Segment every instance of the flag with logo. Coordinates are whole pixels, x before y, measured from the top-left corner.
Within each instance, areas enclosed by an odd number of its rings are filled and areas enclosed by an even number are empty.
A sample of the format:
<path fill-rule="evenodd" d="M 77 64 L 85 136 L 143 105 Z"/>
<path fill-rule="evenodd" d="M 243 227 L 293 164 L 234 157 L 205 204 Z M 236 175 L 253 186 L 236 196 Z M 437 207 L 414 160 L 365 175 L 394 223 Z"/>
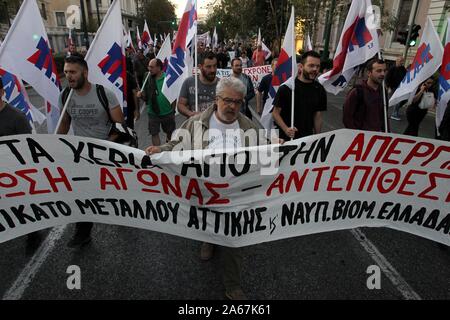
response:
<path fill-rule="evenodd" d="M 144 50 L 144 55 L 145 55 L 149 52 L 150 48 L 150 45 L 156 45 L 151 37 L 149 29 L 146 21 L 145 20 L 144 27 L 141 37 L 141 41 L 142 47 Z M 155 40 L 156 42 L 156 38 L 155 36 Z"/>
<path fill-rule="evenodd" d="M 196 0 L 188 0 L 182 17 L 180 22 L 176 40 L 174 44 L 167 69 L 162 91 L 171 104 L 174 101 L 178 98 L 182 85 L 185 79 L 191 75 L 188 72 L 188 67 L 186 61 L 187 56 L 189 53 L 187 49 L 188 44 L 194 37 L 197 31 L 197 11 Z"/>
<path fill-rule="evenodd" d="M 0 69 L 0 76 L 2 80 L 4 92 L 2 99 L 6 102 L 13 107 L 18 109 L 24 113 L 28 121 L 34 130 L 34 122 L 41 124 L 46 120 L 46 116 L 31 104 L 25 88 L 21 80 L 11 73 L 1 68 Z"/>
<path fill-rule="evenodd" d="M 320 76 L 318 80 L 324 86 L 325 90 L 336 95 L 345 88 L 359 66 L 378 54 L 379 50 L 378 37 L 372 5 L 370 0 L 362 0 L 360 1 L 352 1 L 350 8 L 345 21 L 343 29 L 336 51 L 333 61 L 333 68 L 328 72 Z"/>
<path fill-rule="evenodd" d="M 160 49 L 156 57 L 156 58 L 161 60 L 163 63 L 163 71 L 166 72 L 169 60 L 170 57 L 172 52 L 171 45 L 171 40 L 170 35 L 168 35 Z"/>
<path fill-rule="evenodd" d="M 450 18 L 448 18 L 447 23 L 447 32 L 444 51 L 443 58 L 440 71 L 439 81 L 438 102 L 436 112 L 436 127 L 439 128 L 443 118 L 448 102 L 450 99 Z"/>
<path fill-rule="evenodd" d="M 132 41 L 130 30 L 126 31 L 125 27 L 123 27 L 124 39 L 125 47 L 126 49 L 130 49 L 133 53 L 134 52 L 136 51 Z"/>
<path fill-rule="evenodd" d="M 89 50 L 86 55 L 85 59 L 89 67 L 89 81 L 93 83 L 100 84 L 114 92 L 123 110 L 124 115 L 126 115 L 126 66 L 124 48 L 123 28 L 121 16 L 120 0 L 114 0 L 105 16 L 101 25 L 98 30 Z"/>
<path fill-rule="evenodd" d="M 269 48 L 264 44 L 261 38 L 261 32 L 259 27 L 258 32 L 258 37 L 257 42 L 258 46 L 260 43 L 262 47 L 262 50 L 265 54 L 265 60 L 266 60 L 271 56 L 271 52 Z"/>
<path fill-rule="evenodd" d="M 4 41 L 0 49 L 0 65 L 4 70 L 29 83 L 44 100 L 50 103 L 51 108 L 46 109 L 53 113 L 59 115 L 58 100 L 61 88 L 59 77 L 53 57 L 52 52 L 43 22 L 41 18 L 39 9 L 35 0 L 25 0 L 22 4 Z M 57 124 L 47 123 L 47 127 L 50 128 Z"/>
<path fill-rule="evenodd" d="M 428 17 L 416 54 L 407 72 L 400 85 L 389 100 L 389 105 L 394 105 L 409 98 L 411 94 L 414 94 L 419 86 L 436 72 L 441 65 L 443 57 L 444 50 L 439 37 L 434 27 L 432 20 Z"/>
<path fill-rule="evenodd" d="M 294 9 L 292 9 L 291 15 L 283 43 L 274 74 L 273 75 L 268 97 L 264 107 L 261 119 L 261 123 L 265 129 L 271 129 L 273 126 L 272 112 L 274 99 L 279 87 L 282 85 L 288 85 L 292 90 L 295 83 L 295 77 L 297 76 L 296 59 L 294 38 L 295 40 L 295 18 Z"/>

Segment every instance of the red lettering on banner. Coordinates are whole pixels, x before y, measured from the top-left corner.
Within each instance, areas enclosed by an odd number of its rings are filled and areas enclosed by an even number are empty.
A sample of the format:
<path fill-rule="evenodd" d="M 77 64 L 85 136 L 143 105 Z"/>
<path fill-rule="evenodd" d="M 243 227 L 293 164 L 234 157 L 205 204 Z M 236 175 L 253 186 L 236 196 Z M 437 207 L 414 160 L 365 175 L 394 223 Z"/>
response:
<path fill-rule="evenodd" d="M 228 188 L 229 184 L 228 183 L 222 184 L 217 184 L 206 182 L 205 181 L 205 186 L 212 195 L 212 197 L 208 200 L 207 205 L 220 204 L 226 204 L 230 203 L 230 200 L 226 198 L 221 198 L 221 194 L 217 193 L 215 189 L 221 189 Z"/>
<path fill-rule="evenodd" d="M 428 156 L 432 153 L 434 149 L 434 145 L 432 143 L 424 142 L 418 142 L 412 149 L 409 153 L 408 155 L 402 163 L 402 165 L 404 165 L 410 163 L 413 158 L 424 158 Z M 421 152 L 419 151 L 422 147 L 426 147 L 426 150 L 425 150 Z"/>
<path fill-rule="evenodd" d="M 371 152 L 376 150 L 374 147 L 376 142 L 379 140 L 383 141 L 381 146 L 377 148 L 379 150 L 376 156 L 375 157 L 374 162 L 379 162 L 383 154 L 393 139 L 392 137 L 378 136 L 372 136 L 369 142 L 364 155 L 362 158 L 362 161 L 366 161 L 368 157 Z"/>
<path fill-rule="evenodd" d="M 354 139 L 352 142 L 350 146 L 341 158 L 341 161 L 346 161 L 348 157 L 352 155 L 355 156 L 355 161 L 360 161 L 362 154 L 364 146 L 364 133 L 359 133 Z"/>
<path fill-rule="evenodd" d="M 272 192 L 272 190 L 277 188 L 280 190 L 278 190 L 280 194 L 283 194 L 284 179 L 284 175 L 282 174 L 280 174 L 271 184 L 268 189 L 266 193 L 266 196 L 271 196 Z"/>
<path fill-rule="evenodd" d="M 41 194 L 51 193 L 51 190 L 47 189 L 45 189 L 37 190 L 36 185 L 37 185 L 37 181 L 36 181 L 31 177 L 29 175 L 37 173 L 39 171 L 36 169 L 26 169 L 24 170 L 20 170 L 15 172 L 15 174 L 30 183 L 29 190 L 30 195 L 34 195 Z"/>
<path fill-rule="evenodd" d="M 137 175 L 137 178 L 139 182 L 146 186 L 151 187 L 155 187 L 159 184 L 159 180 L 157 175 L 153 172 L 149 170 L 140 170 Z M 144 192 L 153 193 L 161 193 L 161 191 L 152 189 L 144 188 L 140 189 Z M 149 181 L 145 180 L 145 176 L 146 178 L 148 175 L 151 179 L 151 181 Z"/>
<path fill-rule="evenodd" d="M 113 186 L 116 190 L 121 190 L 121 188 L 118 181 L 116 180 L 115 176 L 111 173 L 109 169 L 105 167 L 101 167 L 100 170 L 100 189 L 102 190 L 106 190 L 106 187 L 109 185 Z"/>
<path fill-rule="evenodd" d="M 286 184 L 286 192 L 290 192 L 291 186 L 293 182 L 295 184 L 296 192 L 300 192 L 302 190 L 305 179 L 308 174 L 309 170 L 310 169 L 306 169 L 303 174 L 301 178 L 299 178 L 299 176 L 298 171 L 293 171 L 290 175 Z"/>
<path fill-rule="evenodd" d="M 175 185 L 173 185 L 170 181 L 169 177 L 164 173 L 162 173 L 161 176 L 161 184 L 163 188 L 164 193 L 168 195 L 169 195 L 169 188 L 176 197 L 182 198 L 182 193 L 180 183 L 180 176 L 176 176 L 174 177 L 175 181 Z"/>
<path fill-rule="evenodd" d="M 117 168 L 116 170 L 120 180 L 122 187 L 123 190 L 128 190 L 127 184 L 124 177 L 124 172 L 132 173 L 134 171 L 131 169 L 121 168 Z"/>
<path fill-rule="evenodd" d="M 59 192 L 59 191 L 56 185 L 58 183 L 63 183 L 65 186 L 67 191 L 72 191 L 72 187 L 69 180 L 66 175 L 62 167 L 57 167 L 57 170 L 60 175 L 59 179 L 53 176 L 52 176 L 49 170 L 50 169 L 44 168 L 43 170 L 48 180 L 53 191 L 54 192 Z"/>
<path fill-rule="evenodd" d="M 359 170 L 364 170 L 365 172 L 360 184 L 358 191 L 361 192 L 364 187 L 365 184 L 372 169 L 372 167 L 366 166 L 354 166 L 352 171 L 351 172 L 346 188 L 346 191 L 350 191 L 353 187 L 353 183 L 356 175 Z"/>
<path fill-rule="evenodd" d="M 387 149 L 382 160 L 383 163 L 394 164 L 398 164 L 401 162 L 397 160 L 390 159 L 390 156 L 395 155 L 395 154 L 399 155 L 403 152 L 400 150 L 396 149 L 399 143 L 405 143 L 414 144 L 416 141 L 410 139 L 402 138 L 396 138 L 398 139 L 394 139 L 394 140 Z"/>
<path fill-rule="evenodd" d="M 326 171 L 330 169 L 330 167 L 322 167 L 320 168 L 316 168 L 311 171 L 316 172 L 318 172 L 315 182 L 314 189 L 314 191 L 318 191 L 320 184 L 322 176 L 324 171 Z"/>
<path fill-rule="evenodd" d="M 198 199 L 198 203 L 199 205 L 203 205 L 203 196 L 201 192 L 200 187 L 196 179 L 191 179 L 188 185 L 186 193 L 186 199 L 189 200 L 190 200 L 192 196 L 196 196 Z"/>
<path fill-rule="evenodd" d="M 394 190 L 394 189 L 398 184 L 400 180 L 401 174 L 400 170 L 398 169 L 390 169 L 383 172 L 378 180 L 377 187 L 379 192 L 383 194 L 388 193 Z M 391 180 L 391 178 L 386 178 L 387 175 L 391 174 L 391 173 L 395 175 L 394 176 Z M 391 185 L 390 186 L 386 188 L 385 188 L 383 183 L 387 183 Z"/>
<path fill-rule="evenodd" d="M 438 200 L 440 198 L 438 197 L 433 195 L 429 195 L 429 192 L 433 190 L 437 187 L 436 178 L 440 178 L 447 179 L 447 183 L 449 178 L 450 180 L 450 175 L 446 174 L 434 173 L 430 173 L 429 178 L 430 186 L 418 195 L 419 198 L 422 198 L 434 200 Z M 450 202 L 450 193 L 449 193 L 446 198 L 445 202 Z"/>
<path fill-rule="evenodd" d="M 432 161 L 436 159 L 441 153 L 441 152 L 445 152 L 450 153 L 450 146 L 440 146 L 438 147 L 437 147 L 432 156 L 426 161 L 421 164 L 422 167 L 427 165 L 428 164 Z M 447 160 L 441 167 L 441 169 L 445 169 L 447 165 L 448 167 L 449 162 Z M 448 159 L 447 157 L 446 159 Z"/>
<path fill-rule="evenodd" d="M 336 177 L 338 169 L 339 170 L 347 170 L 351 168 L 348 166 L 335 166 L 337 167 L 333 167 L 331 175 L 328 182 L 327 191 L 341 191 L 344 189 L 342 188 L 337 188 L 333 186 L 334 182 L 337 181 L 341 180 L 340 178 Z"/>
<path fill-rule="evenodd" d="M 398 193 L 402 195 L 413 196 L 414 194 L 414 192 L 409 191 L 405 190 L 405 187 L 408 185 L 415 185 L 416 183 L 416 181 L 410 180 L 411 176 L 415 174 L 420 175 L 427 175 L 427 172 L 423 171 L 415 170 L 410 170 L 406 175 L 402 183 L 399 188 Z"/>

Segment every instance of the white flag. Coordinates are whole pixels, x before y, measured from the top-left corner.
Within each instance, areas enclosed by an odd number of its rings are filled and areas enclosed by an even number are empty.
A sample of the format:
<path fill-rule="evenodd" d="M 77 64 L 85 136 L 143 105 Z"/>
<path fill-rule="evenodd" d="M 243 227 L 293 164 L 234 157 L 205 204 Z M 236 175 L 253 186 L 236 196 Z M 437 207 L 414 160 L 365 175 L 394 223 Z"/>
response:
<path fill-rule="evenodd" d="M 216 26 L 214 29 L 212 40 L 213 48 L 217 48 L 218 46 L 218 35 L 216 30 Z"/>
<path fill-rule="evenodd" d="M 414 59 L 410 67 L 400 85 L 389 100 L 389 104 L 392 106 L 404 100 L 408 99 L 411 93 L 415 93 L 420 84 L 425 81 L 437 71 L 442 62 L 444 50 L 438 35 L 433 25 L 432 21 L 429 16 L 424 30 Z"/>
<path fill-rule="evenodd" d="M 85 58 L 89 68 L 89 81 L 93 83 L 100 84 L 114 92 L 123 110 L 124 116 L 126 113 L 126 67 L 124 49 L 123 29 L 121 17 L 121 9 L 119 0 L 114 0 L 109 8 Z"/>
<path fill-rule="evenodd" d="M 370 0 L 362 0 L 358 1 L 352 1 L 348 14 L 346 18 L 341 36 L 335 55 L 333 62 L 333 69 L 319 77 L 319 82 L 324 86 L 325 90 L 336 95 L 347 86 L 348 82 L 353 75 L 357 67 L 377 55 L 379 51 L 378 36 L 376 26 L 373 22 L 375 18 L 372 5 Z"/>
<path fill-rule="evenodd" d="M 163 63 L 163 71 L 166 72 L 169 60 L 170 57 L 172 52 L 171 45 L 171 40 L 170 35 L 168 35 L 165 40 L 158 53 L 156 57 L 156 58 L 160 59 Z"/>
<path fill-rule="evenodd" d="M 294 9 L 292 9 L 291 15 L 281 50 L 276 67 L 275 73 L 273 75 L 268 97 L 261 117 L 261 122 L 265 129 L 271 129 L 273 126 L 272 112 L 274 99 L 279 87 L 282 85 L 287 85 L 293 90 L 298 70 L 296 66 L 296 59 L 294 37 L 295 33 L 295 29 L 294 25 L 295 21 L 295 16 Z"/>
<path fill-rule="evenodd" d="M 187 0 L 186 7 L 180 22 L 176 40 L 173 47 L 163 86 L 162 92 L 171 104 L 174 101 L 178 98 L 184 80 L 192 74 L 188 70 L 187 57 L 189 54 L 187 46 L 196 34 L 197 30 L 197 13 L 196 0 Z"/>
<path fill-rule="evenodd" d="M 30 84 L 44 100 L 50 102 L 51 107 L 46 109 L 59 115 L 58 102 L 61 86 L 52 52 L 43 22 L 41 18 L 39 9 L 35 0 L 25 0 L 22 4 L 4 41 L 0 49 L 0 66 L 5 70 L 11 73 Z M 54 124 L 48 123 L 48 128 Z"/>
<path fill-rule="evenodd" d="M 436 111 L 436 127 L 439 128 L 443 118 L 448 102 L 450 99 L 450 28 L 450 18 L 448 18 L 447 22 L 447 32 L 445 46 L 444 50 L 443 59 L 440 71 L 439 82 L 438 103 Z"/>

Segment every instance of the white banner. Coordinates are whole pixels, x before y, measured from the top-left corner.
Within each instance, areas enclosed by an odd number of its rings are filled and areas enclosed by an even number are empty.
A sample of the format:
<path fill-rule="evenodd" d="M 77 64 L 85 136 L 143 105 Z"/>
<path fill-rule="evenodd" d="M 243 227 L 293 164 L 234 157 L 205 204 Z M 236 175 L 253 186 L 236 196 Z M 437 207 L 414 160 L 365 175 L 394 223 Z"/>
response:
<path fill-rule="evenodd" d="M 120 225 L 156 231 L 207 242 L 236 247 L 315 233 L 361 227 L 389 227 L 450 245 L 450 195 L 449 190 L 450 142 L 344 129 L 292 141 L 283 145 L 273 145 L 234 150 L 201 150 L 182 152 L 168 152 L 149 158 L 143 151 L 101 140 L 72 136 L 50 135 L 19 135 L 0 138 L 0 243 L 40 229 L 82 221 Z"/>

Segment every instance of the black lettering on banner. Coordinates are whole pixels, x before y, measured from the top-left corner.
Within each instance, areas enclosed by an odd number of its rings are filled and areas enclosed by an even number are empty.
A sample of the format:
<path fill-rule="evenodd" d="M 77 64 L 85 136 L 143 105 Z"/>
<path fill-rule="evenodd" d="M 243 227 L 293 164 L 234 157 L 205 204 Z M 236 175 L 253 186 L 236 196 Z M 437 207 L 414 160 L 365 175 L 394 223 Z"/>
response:
<path fill-rule="evenodd" d="M 25 165 L 26 163 L 26 162 L 17 149 L 14 145 L 16 143 L 20 143 L 20 140 L 16 139 L 11 139 L 13 140 L 6 140 L 0 141 L 0 146 L 2 145 L 6 145 L 10 150 L 12 153 L 16 158 L 20 164 Z"/>
<path fill-rule="evenodd" d="M 110 148 L 109 151 L 109 161 L 115 165 L 117 167 L 121 167 L 121 164 L 125 165 L 128 164 L 128 160 L 125 154 L 118 150 L 113 148 Z M 121 159 L 117 159 L 118 156 Z"/>
<path fill-rule="evenodd" d="M 26 138 L 30 152 L 34 163 L 40 163 L 39 158 L 41 157 L 45 157 L 49 162 L 53 163 L 54 159 L 47 153 L 41 145 L 31 138 Z"/>
<path fill-rule="evenodd" d="M 47 202 L 41 203 L 38 205 L 47 207 L 51 210 L 50 211 L 55 218 L 56 218 L 60 217 L 59 216 L 58 212 L 64 216 L 70 216 L 72 212 L 72 211 L 69 205 L 68 206 L 65 202 L 59 201 L 55 201 L 57 202 Z M 37 217 L 36 218 L 38 221 Z"/>
<path fill-rule="evenodd" d="M 280 146 L 276 146 L 274 149 L 275 154 L 283 153 L 279 159 L 279 164 L 281 164 L 284 158 L 290 153 L 298 148 L 298 146 L 294 145 L 278 145 Z"/>
<path fill-rule="evenodd" d="M 151 159 L 150 156 L 146 155 L 144 155 L 141 161 L 141 168 L 144 169 L 148 169 L 157 168 L 162 170 L 162 167 L 153 164 Z"/>
<path fill-rule="evenodd" d="M 436 228 L 436 231 L 441 231 L 439 230 L 444 229 L 443 232 L 445 234 L 449 234 L 450 236 L 450 213 L 445 216 L 445 217 L 439 224 Z"/>
<path fill-rule="evenodd" d="M 91 160 L 87 158 L 81 156 L 83 150 L 85 145 L 85 143 L 80 141 L 79 143 L 78 141 L 78 146 L 76 147 L 73 145 L 67 140 L 63 138 L 59 138 L 60 141 L 67 145 L 72 152 L 74 157 L 74 163 L 79 163 L 82 158 L 84 160 L 91 164 L 93 164 L 95 163 Z"/>
<path fill-rule="evenodd" d="M 101 145 L 93 144 L 95 143 L 88 142 L 87 144 L 88 150 L 88 154 L 89 158 L 93 160 L 95 164 L 100 165 L 112 167 L 115 166 L 109 163 L 105 163 L 101 161 L 103 159 L 95 157 L 95 151 L 96 149 L 104 151 L 108 150 L 107 149 L 107 148 Z"/>
<path fill-rule="evenodd" d="M 240 211 L 238 212 L 231 212 L 231 236 L 233 237 L 237 236 L 241 236 L 242 233 L 240 221 L 242 214 L 242 212 Z"/>
<path fill-rule="evenodd" d="M 36 220 L 36 219 L 24 213 L 25 207 L 24 205 L 21 205 L 17 207 L 11 207 L 11 210 L 14 215 L 21 225 L 22 224 L 26 224 L 28 220 L 30 222 L 35 222 Z"/>
<path fill-rule="evenodd" d="M 109 215 L 109 212 L 102 209 L 106 208 L 105 207 L 103 203 L 105 202 L 105 199 L 99 198 L 94 198 L 93 200 L 92 198 L 92 203 L 93 203 L 96 209 L 95 213 L 101 215 Z"/>
<path fill-rule="evenodd" d="M 197 214 L 197 208 L 193 206 L 191 206 L 189 214 L 189 220 L 187 225 L 190 229 L 191 228 L 194 226 L 198 231 L 199 227 L 199 220 Z"/>
<path fill-rule="evenodd" d="M 229 168 L 231 173 L 234 177 L 238 177 L 243 175 L 249 172 L 251 166 L 250 161 L 250 153 L 249 151 L 245 151 L 244 153 L 245 157 L 245 162 L 241 171 L 238 171 L 235 163 L 231 163 L 229 164 Z M 237 157 L 241 154 L 236 153 L 235 155 L 234 153 L 234 162 L 236 162 Z"/>
<path fill-rule="evenodd" d="M 436 229 L 435 228 L 437 224 L 440 213 L 440 211 L 435 209 L 429 215 L 423 224 L 424 227 L 432 229 Z"/>
<path fill-rule="evenodd" d="M 95 206 L 90 200 L 85 200 L 84 202 L 80 200 L 76 199 L 75 202 L 80 211 L 80 213 L 84 215 L 86 214 L 86 210 L 89 210 L 96 215 Z"/>
<path fill-rule="evenodd" d="M 16 225 L 15 224 L 13 220 L 6 210 L 2 209 L 0 209 L 0 213 L 3 217 L 3 218 L 6 222 L 8 224 L 9 228 L 15 228 Z M 5 229 L 6 228 L 2 225 L 1 224 L 0 231 L 4 231 Z"/>
<path fill-rule="evenodd" d="M 187 176 L 188 170 L 189 168 L 193 168 L 195 169 L 195 173 L 197 177 L 201 177 L 202 175 L 202 168 L 200 163 L 195 163 L 195 158 L 192 157 L 189 163 L 183 163 L 181 171 L 181 176 Z"/>
<path fill-rule="evenodd" d="M 202 230 L 205 231 L 207 227 L 207 215 L 209 211 L 209 209 L 205 208 L 198 208 L 202 213 Z"/>

